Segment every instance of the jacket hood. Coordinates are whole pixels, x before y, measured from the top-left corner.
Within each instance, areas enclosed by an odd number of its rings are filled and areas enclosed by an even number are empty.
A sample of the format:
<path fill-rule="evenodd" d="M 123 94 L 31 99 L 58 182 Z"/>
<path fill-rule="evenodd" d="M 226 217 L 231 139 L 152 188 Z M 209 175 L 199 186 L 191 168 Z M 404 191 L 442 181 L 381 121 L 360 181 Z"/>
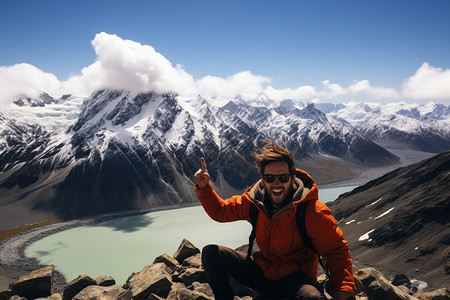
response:
<path fill-rule="evenodd" d="M 291 203 L 292 203 L 296 206 L 301 203 L 309 201 L 318 199 L 318 189 L 316 183 L 308 173 L 300 169 L 296 169 L 295 174 L 295 182 L 293 186 L 294 192 Z M 252 186 L 247 190 L 249 197 L 257 206 L 261 207 L 263 204 L 265 192 L 262 180 L 260 180 Z"/>

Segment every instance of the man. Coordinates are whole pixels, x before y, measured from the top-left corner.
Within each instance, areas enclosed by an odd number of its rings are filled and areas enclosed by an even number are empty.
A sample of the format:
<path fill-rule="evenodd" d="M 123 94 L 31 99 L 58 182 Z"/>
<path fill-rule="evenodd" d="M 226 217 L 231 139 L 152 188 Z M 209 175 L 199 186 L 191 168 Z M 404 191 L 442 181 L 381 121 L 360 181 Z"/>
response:
<path fill-rule="evenodd" d="M 198 197 L 207 214 L 213 219 L 220 222 L 229 222 L 239 220 L 250 220 L 249 212 L 252 205 L 256 205 L 259 211 L 256 228 L 256 240 L 260 250 L 252 255 L 251 259 L 247 259 L 247 255 L 224 246 L 208 245 L 202 250 L 202 262 L 210 284 L 216 299 L 233 299 L 233 293 L 229 285 L 228 274 L 257 291 L 290 299 L 324 299 L 316 286 L 317 277 L 318 255 L 307 248 L 300 235 L 296 221 L 296 211 L 299 204 L 307 203 L 305 213 L 305 226 L 312 243 L 319 254 L 327 257 L 327 264 L 330 272 L 333 291 L 333 299 L 347 299 L 354 296 L 354 281 L 352 275 L 352 264 L 348 246 L 328 207 L 318 200 L 318 188 L 313 179 L 304 171 L 295 168 L 291 152 L 270 140 L 264 140 L 267 145 L 252 154 L 261 177 L 259 181 L 253 185 L 242 195 L 223 200 L 215 192 L 212 187 L 204 158 L 201 158 L 201 168 L 194 175 L 196 182 L 195 189 Z"/>

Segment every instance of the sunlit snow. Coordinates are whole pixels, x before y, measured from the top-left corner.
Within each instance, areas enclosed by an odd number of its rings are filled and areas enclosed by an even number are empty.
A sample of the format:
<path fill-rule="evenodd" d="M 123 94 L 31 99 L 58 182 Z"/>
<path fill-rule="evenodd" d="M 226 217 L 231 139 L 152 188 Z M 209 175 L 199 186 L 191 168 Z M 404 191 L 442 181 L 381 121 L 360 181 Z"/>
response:
<path fill-rule="evenodd" d="M 361 236 L 360 235 L 359 241 L 361 241 L 368 240 L 369 238 L 369 234 L 370 234 L 376 229 L 373 229 L 371 230 L 365 234 Z M 369 241 L 371 241 L 370 239 Z"/>
<path fill-rule="evenodd" d="M 394 207 L 390 209 L 383 213 L 377 217 L 376 216 L 375 220 L 384 216 L 391 212 L 394 208 Z"/>
<path fill-rule="evenodd" d="M 371 206 L 375 204 L 381 200 L 382 200 L 382 197 L 380 198 L 374 202 L 366 206 L 366 208 Z"/>

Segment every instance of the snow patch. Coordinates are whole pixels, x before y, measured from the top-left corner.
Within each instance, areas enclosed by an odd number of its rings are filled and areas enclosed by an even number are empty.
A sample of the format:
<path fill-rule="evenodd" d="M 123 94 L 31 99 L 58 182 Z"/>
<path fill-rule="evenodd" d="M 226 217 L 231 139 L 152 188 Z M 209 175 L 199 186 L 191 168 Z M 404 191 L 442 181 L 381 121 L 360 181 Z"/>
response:
<path fill-rule="evenodd" d="M 362 241 L 370 239 L 369 238 L 369 234 L 370 234 L 376 229 L 373 229 L 371 230 L 365 234 L 361 236 L 360 235 L 359 241 Z M 369 240 L 370 242 L 371 240 L 371 239 Z"/>
<path fill-rule="evenodd" d="M 369 207 L 375 204 L 381 200 L 382 200 L 382 197 L 379 198 L 379 199 L 372 203 L 366 206 L 365 208 Z"/>
<path fill-rule="evenodd" d="M 391 212 L 395 207 L 392 208 L 383 213 L 377 217 L 376 216 L 375 220 L 384 216 Z"/>
<path fill-rule="evenodd" d="M 356 221 L 355 220 L 351 220 L 351 221 L 346 222 L 347 225 L 352 223 Z"/>

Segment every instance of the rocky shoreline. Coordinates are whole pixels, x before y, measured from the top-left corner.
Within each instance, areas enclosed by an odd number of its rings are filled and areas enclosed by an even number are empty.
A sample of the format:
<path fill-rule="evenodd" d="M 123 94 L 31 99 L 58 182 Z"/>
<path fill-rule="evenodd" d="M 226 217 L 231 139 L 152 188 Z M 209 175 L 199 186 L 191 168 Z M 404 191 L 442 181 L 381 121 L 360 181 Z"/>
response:
<path fill-rule="evenodd" d="M 161 207 L 156 209 L 146 210 L 137 210 L 99 215 L 64 221 L 47 225 L 29 230 L 16 235 L 0 242 L 0 290 L 18 278 L 34 270 L 44 267 L 34 258 L 28 258 L 25 254 L 25 250 L 28 246 L 37 241 L 53 234 L 77 227 L 96 224 L 117 218 L 137 215 L 164 210 L 180 208 L 171 206 L 169 207 Z M 61 290 L 67 282 L 61 273 L 54 271 L 54 286 L 55 290 Z"/>
<path fill-rule="evenodd" d="M 106 299 L 126 300 L 130 299 L 171 300 L 213 300 L 214 296 L 207 282 L 205 273 L 202 267 L 200 250 L 187 240 L 183 240 L 173 256 L 163 254 L 157 257 L 152 264 L 144 267 L 141 271 L 131 274 L 123 286 L 117 285 L 113 277 L 105 275 L 94 279 L 85 274 L 80 275 L 69 283 L 61 291 L 55 291 L 55 275 L 53 266 L 46 266 L 31 272 L 15 281 L 6 289 L 0 289 L 0 300 L 6 299 L 23 300 L 33 299 L 46 300 L 73 299 L 77 300 L 96 299 Z M 450 299 L 449 290 L 445 288 L 430 292 L 422 293 L 405 275 L 399 275 L 390 283 L 380 272 L 373 268 L 361 269 L 354 267 L 353 274 L 356 284 L 355 294 L 357 300 L 386 299 L 423 300 L 433 300 Z M 235 300 L 270 299 L 280 299 L 267 295 L 262 295 L 232 280 L 231 285 L 236 294 Z M 330 284 L 324 274 L 319 277 L 319 282 L 323 287 L 327 299 L 331 299 Z"/>

